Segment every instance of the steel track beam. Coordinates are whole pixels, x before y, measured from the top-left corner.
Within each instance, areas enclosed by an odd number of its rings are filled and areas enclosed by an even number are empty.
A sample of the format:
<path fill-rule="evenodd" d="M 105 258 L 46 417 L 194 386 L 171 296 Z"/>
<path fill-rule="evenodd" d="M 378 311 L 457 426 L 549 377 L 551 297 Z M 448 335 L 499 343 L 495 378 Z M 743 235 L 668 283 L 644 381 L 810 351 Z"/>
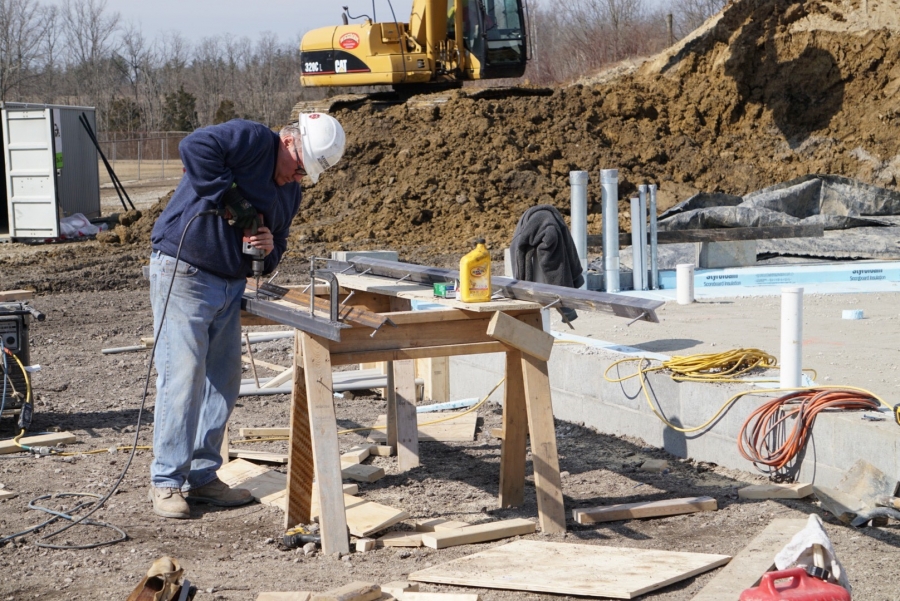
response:
<path fill-rule="evenodd" d="M 320 317 L 310 316 L 307 309 L 296 309 L 268 300 L 261 300 L 250 297 L 245 294 L 241 302 L 241 308 L 251 314 L 266 318 L 284 325 L 337 342 L 341 339 L 341 330 L 351 326 Z"/>
<path fill-rule="evenodd" d="M 507 297 L 567 308 L 608 313 L 621 317 L 658 323 L 659 319 L 654 311 L 665 302 L 594 291 L 590 291 L 525 281 L 505 277 L 491 276 L 494 291 L 502 291 Z M 353 257 L 347 263 L 329 262 L 329 268 L 339 272 L 352 266 L 358 274 L 366 272 L 376 276 L 399 278 L 430 285 L 434 283 L 453 281 L 459 279 L 459 273 L 455 270 L 388 261 L 364 257 Z"/>

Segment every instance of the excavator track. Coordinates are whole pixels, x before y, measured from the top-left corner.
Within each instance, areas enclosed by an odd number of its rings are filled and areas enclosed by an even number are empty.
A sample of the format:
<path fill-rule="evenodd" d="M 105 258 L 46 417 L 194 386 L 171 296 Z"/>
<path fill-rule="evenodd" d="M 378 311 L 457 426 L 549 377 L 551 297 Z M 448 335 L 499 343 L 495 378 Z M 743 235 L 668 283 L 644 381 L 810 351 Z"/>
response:
<path fill-rule="evenodd" d="M 319 100 L 298 102 L 292 109 L 290 120 L 297 121 L 300 113 L 308 113 L 312 112 L 331 113 L 346 109 L 353 110 L 365 105 L 373 105 L 383 107 L 400 104 L 405 104 L 409 110 L 421 109 L 425 110 L 440 106 L 456 95 L 477 100 L 484 99 L 502 99 L 516 97 L 549 96 L 553 94 L 552 88 L 517 86 L 475 88 L 460 88 L 429 91 L 421 85 L 413 89 L 404 89 L 366 94 L 345 94 Z"/>

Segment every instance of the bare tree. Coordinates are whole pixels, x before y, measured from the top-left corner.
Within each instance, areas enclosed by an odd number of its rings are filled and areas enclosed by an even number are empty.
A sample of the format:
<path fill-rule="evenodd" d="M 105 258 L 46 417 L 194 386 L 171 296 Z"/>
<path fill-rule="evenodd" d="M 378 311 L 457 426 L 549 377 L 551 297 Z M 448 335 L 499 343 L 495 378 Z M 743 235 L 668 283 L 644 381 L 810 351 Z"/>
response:
<path fill-rule="evenodd" d="M 23 83 L 40 75 L 45 49 L 43 43 L 48 33 L 48 26 L 44 18 L 47 11 L 36 2 L 29 0 L 0 0 L 0 101 L 8 100 L 12 91 L 16 91 L 21 95 Z"/>
<path fill-rule="evenodd" d="M 725 6 L 727 0 L 672 0 L 672 11 L 674 15 L 674 23 L 675 35 L 679 38 L 685 37 L 705 22 L 708 18 L 717 13 Z"/>

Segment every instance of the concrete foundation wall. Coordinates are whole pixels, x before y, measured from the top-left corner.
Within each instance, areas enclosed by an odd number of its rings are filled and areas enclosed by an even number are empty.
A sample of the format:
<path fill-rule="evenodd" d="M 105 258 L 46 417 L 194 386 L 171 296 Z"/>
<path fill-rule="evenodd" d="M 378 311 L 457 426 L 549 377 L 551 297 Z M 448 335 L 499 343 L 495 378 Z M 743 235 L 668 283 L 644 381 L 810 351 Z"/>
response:
<path fill-rule="evenodd" d="M 633 436 L 642 439 L 649 445 L 665 449 L 674 455 L 756 473 L 752 464 L 739 453 L 737 441 L 741 426 L 753 409 L 773 398 L 773 394 L 757 394 L 741 397 L 710 427 L 698 433 L 683 434 L 669 428 L 654 415 L 642 391 L 638 377 L 612 384 L 604 379 L 605 369 L 624 356 L 601 348 L 555 345 L 549 367 L 554 415 L 559 421 L 580 422 L 604 434 Z M 799 480 L 834 487 L 857 459 L 865 459 L 889 475 L 900 476 L 900 429 L 887 412 L 885 421 L 875 422 L 861 419 L 861 412 L 819 414 L 801 463 Z M 651 396 L 671 422 L 691 428 L 707 421 L 727 399 L 748 386 L 732 384 L 677 383 L 662 373 L 652 373 L 647 380 Z M 483 396 L 504 376 L 503 354 L 451 357 L 450 380 L 451 399 Z M 633 373 L 637 363 L 626 363 L 611 370 L 610 377 L 620 377 Z M 491 399 L 503 402 L 502 385 Z"/>

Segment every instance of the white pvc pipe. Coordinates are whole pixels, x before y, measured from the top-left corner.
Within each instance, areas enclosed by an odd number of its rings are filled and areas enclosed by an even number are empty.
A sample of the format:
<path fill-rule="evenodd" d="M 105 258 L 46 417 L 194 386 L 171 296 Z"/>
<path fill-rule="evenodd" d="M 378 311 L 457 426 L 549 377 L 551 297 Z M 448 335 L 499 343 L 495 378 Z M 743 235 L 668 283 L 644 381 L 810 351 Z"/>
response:
<path fill-rule="evenodd" d="M 640 239 L 641 241 L 641 264 L 640 262 L 641 274 L 642 290 L 648 290 L 648 249 L 647 243 L 648 239 L 647 232 L 647 185 L 643 184 L 639 186 Z"/>
<path fill-rule="evenodd" d="M 658 250 L 657 200 L 656 195 L 657 187 L 654 183 L 649 186 L 649 202 L 650 224 L 650 259 L 651 289 L 655 290 L 659 289 Z"/>
<path fill-rule="evenodd" d="M 587 171 L 570 171 L 571 199 L 571 232 L 579 258 L 583 275 L 587 270 L 587 190 L 589 175 Z M 580 289 L 587 289 L 587 275 Z"/>
<path fill-rule="evenodd" d="M 678 264 L 676 267 L 676 300 L 678 304 L 686 305 L 694 302 L 694 264 Z"/>
<path fill-rule="evenodd" d="M 781 331 L 780 384 L 781 388 L 796 388 L 801 386 L 802 362 L 802 333 L 803 311 L 803 288 L 797 287 L 784 287 L 782 291 L 781 322 Z"/>
<path fill-rule="evenodd" d="M 633 285 L 633 290 L 638 291 L 645 289 L 644 281 L 645 271 L 643 268 L 644 263 L 643 256 L 643 249 L 645 245 L 642 242 L 641 213 L 640 209 L 641 205 L 639 198 L 630 198 L 631 210 L 632 261 Z"/>
<path fill-rule="evenodd" d="M 601 174 L 602 232 L 603 255 L 604 261 L 604 290 L 608 293 L 620 292 L 620 275 L 618 225 L 618 171 L 614 169 L 603 169 Z"/>

